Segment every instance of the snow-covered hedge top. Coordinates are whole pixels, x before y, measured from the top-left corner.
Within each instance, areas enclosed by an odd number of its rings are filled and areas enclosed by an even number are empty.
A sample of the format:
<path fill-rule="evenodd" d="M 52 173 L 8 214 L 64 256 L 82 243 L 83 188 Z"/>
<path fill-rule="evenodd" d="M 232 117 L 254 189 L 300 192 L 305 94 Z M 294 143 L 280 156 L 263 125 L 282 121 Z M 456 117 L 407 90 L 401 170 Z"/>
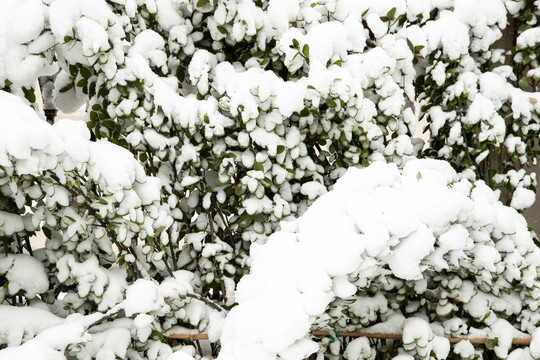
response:
<path fill-rule="evenodd" d="M 106 310 L 116 304 L 122 297 L 122 288 L 126 283 L 127 271 L 146 275 L 151 269 L 146 263 L 146 256 L 132 249 L 132 240 L 135 236 L 145 239 L 153 238 L 173 221 L 157 204 L 160 199 L 160 180 L 146 176 L 143 168 L 127 150 L 105 141 L 91 142 L 89 132 L 84 123 L 65 119 L 52 126 L 40 119 L 32 109 L 16 96 L 0 91 L 0 177 L 0 236 L 4 238 L 4 251 L 0 275 L 5 275 L 7 281 L 0 290 L 0 300 L 6 296 L 21 295 L 31 298 L 50 291 L 47 277 L 59 282 L 51 285 L 53 289 L 61 284 L 66 292 L 65 302 L 76 309 L 82 306 L 86 297 L 91 301 L 83 306 L 90 307 L 93 302 L 101 310 Z M 29 238 L 42 229 L 47 237 L 46 247 L 34 255 Z M 31 260 L 24 260 L 23 252 L 36 256 L 52 274 L 45 276 L 43 266 L 24 266 Z M 28 281 L 21 282 L 21 277 L 35 278 L 35 285 Z M 123 259 L 120 266 L 111 266 L 118 259 Z M 152 258 L 154 252 L 149 245 L 147 253 Z M 157 259 L 154 266 L 165 268 Z M 47 281 L 42 285 L 42 277 Z"/>
<path fill-rule="evenodd" d="M 465 0 L 453 2 L 453 9 L 441 11 L 437 20 L 426 22 L 424 34 L 416 32 L 414 44 L 425 34 L 428 48 L 435 42 L 441 41 L 442 49 L 427 53 L 424 62 L 426 72 L 417 78 L 416 85 L 422 115 L 427 115 L 432 145 L 424 152 L 427 156 L 441 158 L 452 162 L 456 168 L 472 170 L 489 185 L 504 188 L 515 196 L 519 196 L 520 188 L 531 189 L 536 185 L 536 174 L 528 174 L 525 170 L 537 162 L 535 148 L 540 129 L 540 68 L 537 56 L 540 50 L 540 43 L 537 35 L 540 12 L 540 1 L 516 1 Z M 532 203 L 517 201 L 510 205 L 519 210 L 529 207 Z M 446 36 L 441 36 L 440 31 L 445 31 Z M 442 29 L 453 28 L 451 32 Z M 509 196 L 503 193 L 503 200 Z"/>
<path fill-rule="evenodd" d="M 497 193 L 480 181 L 473 182 L 456 173 L 447 162 L 435 160 L 412 160 L 401 171 L 393 164 L 375 163 L 364 169 L 350 169 L 336 184 L 333 190 L 319 198 L 299 220 L 282 224 L 282 230 L 272 235 L 265 245 L 252 245 L 253 260 L 250 273 L 240 281 L 236 295 L 239 305 L 230 312 L 223 329 L 221 359 L 275 359 L 277 355 L 286 359 L 302 359 L 318 349 L 318 344 L 310 340 L 310 330 L 328 328 L 355 330 L 369 327 L 374 332 L 404 332 L 405 350 L 410 354 L 429 358 L 432 349 L 438 359 L 446 358 L 450 348 L 447 340 L 437 337 L 474 335 L 500 339 L 495 350 L 499 357 L 506 358 L 511 338 L 536 331 L 540 306 L 540 250 L 534 242 L 523 217 L 515 210 L 499 202 Z"/>
<path fill-rule="evenodd" d="M 55 86 L 55 103 L 68 112 L 88 101 L 87 126 L 100 138 L 107 138 L 132 152 L 148 173 L 162 179 L 162 205 L 169 210 L 174 220 L 161 234 L 175 244 L 186 235 L 205 233 L 208 237 L 197 246 L 188 241 L 180 256 L 164 250 L 164 264 L 175 263 L 199 274 L 205 294 L 226 290 L 247 270 L 249 243 L 265 241 L 282 219 L 303 213 L 313 200 L 329 189 L 348 167 L 384 159 L 399 164 L 416 155 L 422 146 L 412 137 L 416 124 L 414 101 L 421 100 L 420 117 L 427 115 L 432 140 L 424 154 L 452 161 L 455 167 L 468 168 L 484 181 L 507 186 L 509 190 L 534 188 L 537 180 L 523 169 L 535 162 L 534 146 L 540 127 L 540 98 L 536 77 L 538 64 L 532 55 L 538 45 L 535 30 L 539 4 L 518 0 L 394 1 L 368 0 L 297 1 L 201 0 L 95 0 L 90 4 L 83 0 L 4 0 L 0 5 L 0 75 L 0 87 L 35 103 L 34 79 L 60 69 Z M 521 83 L 522 74 L 503 64 L 503 50 L 494 47 L 511 20 L 524 23 L 530 30 L 519 29 L 520 39 L 514 57 L 531 82 Z M 511 205 L 520 210 L 531 205 L 531 190 L 518 190 Z M 202 256 L 205 247 L 218 240 L 220 251 L 209 250 Z M 224 295 L 233 304 L 231 293 Z"/>
<path fill-rule="evenodd" d="M 42 223 L 47 239 L 46 251 L 36 253 L 50 272 L 54 290 L 47 293 L 52 304 L 63 290 L 68 293 L 63 302 L 71 311 L 106 310 L 119 299 L 119 292 L 108 292 L 143 277 L 152 277 L 161 282 L 180 269 L 194 272 L 194 290 L 204 298 L 213 297 L 229 306 L 235 306 L 234 285 L 250 267 L 249 247 L 252 242 L 264 243 L 284 219 L 300 215 L 349 168 L 383 160 L 402 165 L 423 147 L 413 137 L 416 121 L 414 101 L 421 100 L 420 117 L 426 115 L 432 135 L 424 155 L 443 158 L 492 184 L 506 185 L 513 194 L 512 207 L 522 210 L 532 204 L 536 179 L 524 169 L 535 161 L 539 122 L 537 17 L 540 13 L 540 1 L 510 0 L 456 0 L 428 1 L 382 0 L 268 0 L 1 0 L 0 5 L 0 89 L 17 95 L 36 106 L 35 78 L 60 71 L 55 82 L 55 103 L 61 110 L 72 111 L 87 101 L 87 127 L 100 139 L 109 139 L 109 143 L 88 144 L 88 132 L 78 125 L 57 125 L 54 129 L 66 151 L 36 142 L 32 146 L 10 145 L 0 182 L 3 231 L 16 236 L 5 253 L 29 252 L 26 240 Z M 507 53 L 519 66 L 504 66 L 504 50 L 496 48 L 503 31 L 509 27 L 517 28 L 516 48 Z M 179 311 L 168 314 L 154 324 L 159 334 L 187 315 Z M 193 317 L 182 323 L 201 330 L 208 319 Z M 62 127 L 82 141 L 64 140 Z M 119 145 L 135 156 L 130 157 L 110 144 Z M 22 262 L 11 257 L 2 264 L 14 264 Z M 5 295 L 13 299 L 16 286 Z M 143 354 L 151 345 L 140 346 Z M 25 294 L 30 298 L 38 288 Z"/>
<path fill-rule="evenodd" d="M 9 345 L 0 351 L 0 360 L 33 360 L 37 359 L 50 360 L 66 360 L 65 354 L 72 354 L 82 359 L 99 359 L 132 358 L 137 355 L 130 347 L 132 341 L 149 344 L 150 350 L 147 355 L 147 359 L 194 360 L 189 354 L 189 347 L 173 355 L 173 351 L 159 342 L 148 341 L 155 326 L 154 321 L 155 315 L 161 315 L 178 309 L 177 306 L 185 307 L 192 317 L 203 312 L 201 304 L 196 302 L 189 304 L 190 300 L 184 297 L 193 290 L 190 284 L 194 274 L 184 271 L 178 271 L 171 277 L 159 285 L 150 280 L 140 279 L 126 288 L 124 299 L 105 313 L 73 314 L 63 317 L 55 315 L 41 302 L 35 301 L 29 306 L 19 307 L 0 304 L 0 315 L 2 319 L 0 326 L 0 343 Z M 108 323 L 106 323 L 120 314 L 128 316 Z M 166 303 L 165 299 L 175 297 L 175 302 Z M 28 255 L 18 255 L 17 259 L 24 257 Z"/>
<path fill-rule="evenodd" d="M 106 358 L 138 356 L 132 347 L 135 342 L 148 359 L 166 359 L 173 353 L 173 349 L 150 337 L 153 330 L 164 331 L 176 326 L 198 327 L 205 332 L 211 312 L 218 321 L 221 316 L 203 303 L 193 289 L 194 274 L 184 270 L 172 271 L 165 280 L 155 274 L 167 270 L 162 255 L 168 239 L 166 229 L 172 222 L 169 212 L 159 205 L 161 184 L 158 178 L 146 176 L 143 168 L 129 151 L 106 141 L 93 142 L 83 121 L 62 120 L 52 126 L 43 121 L 22 99 L 0 90 L 0 238 L 2 246 L 0 257 L 0 344 L 9 348 L 0 350 L 0 359 L 65 359 L 65 352 L 81 358 Z M 30 237 L 41 230 L 47 236 L 45 247 L 36 246 Z M 191 347 L 175 358 L 191 359 Z M 111 323 L 106 321 L 123 315 L 127 317 Z"/>
<path fill-rule="evenodd" d="M 111 194 L 132 188 L 136 182 L 146 182 L 146 176 L 143 168 L 128 151 L 105 141 L 99 142 L 90 142 L 90 133 L 84 122 L 68 120 L 61 121 L 51 126 L 38 117 L 33 109 L 27 106 L 21 99 L 1 90 L 0 95 L 0 102 L 2 109 L 0 143 L 0 164 L 6 174 L 22 176 L 26 175 L 41 176 L 44 172 L 54 170 L 56 176 L 63 179 L 66 172 L 75 171 L 88 171 L 91 180 L 96 182 L 106 193 Z M 145 198 L 145 204 L 159 199 L 159 191 L 148 192 L 140 191 L 138 196 Z M 116 197 L 123 198 L 120 192 Z M 63 206 L 67 206 L 66 202 L 62 201 Z"/>

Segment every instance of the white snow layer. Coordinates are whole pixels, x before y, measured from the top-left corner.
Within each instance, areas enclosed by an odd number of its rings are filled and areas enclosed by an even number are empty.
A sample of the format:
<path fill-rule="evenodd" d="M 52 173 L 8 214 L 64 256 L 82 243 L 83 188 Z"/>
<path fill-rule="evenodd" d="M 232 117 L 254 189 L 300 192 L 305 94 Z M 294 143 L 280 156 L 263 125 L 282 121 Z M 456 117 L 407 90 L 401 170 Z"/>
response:
<path fill-rule="evenodd" d="M 0 4 L 0 88 L 4 87 L 5 81 L 9 80 L 15 84 L 29 88 L 33 87 L 38 76 L 50 75 L 55 73 L 58 65 L 51 65 L 49 60 L 41 56 L 39 52 L 44 51 L 54 45 L 54 38 L 46 32 L 42 32 L 45 26 L 47 7 L 41 0 L 2 0 Z"/>
<path fill-rule="evenodd" d="M 63 351 L 68 344 L 78 344 L 81 348 L 79 355 L 82 358 L 113 359 L 126 357 L 126 352 L 132 341 L 131 331 L 136 332 L 140 340 L 146 341 L 154 326 L 154 315 L 163 315 L 171 310 L 169 306 L 165 304 L 165 297 L 177 298 L 193 291 L 190 283 L 193 278 L 193 274 L 187 271 L 176 271 L 173 276 L 158 284 L 150 280 L 140 279 L 130 286 L 125 287 L 125 299 L 106 313 L 95 313 L 85 316 L 78 314 L 73 314 L 64 319 L 37 307 L 20 307 L 0 305 L 0 343 L 7 344 L 8 348 L 0 350 L 0 360 L 20 359 L 24 360 L 37 359 L 53 360 L 60 359 L 64 360 Z M 127 316 L 138 314 L 133 321 L 128 318 L 128 325 L 105 328 L 94 327 L 91 331 L 87 331 L 89 326 L 105 316 L 117 312 L 123 308 Z M 186 354 L 176 352 L 169 358 L 187 360 L 194 358 Z M 0 262 L 2 268 L 4 263 Z"/>
<path fill-rule="evenodd" d="M 238 285 L 236 298 L 239 305 L 231 310 L 222 328 L 220 360 L 267 359 L 302 359 L 319 348 L 308 336 L 312 324 L 325 310 L 331 301 L 339 297 L 346 298 L 355 294 L 356 286 L 347 279 L 368 277 L 373 278 L 390 270 L 395 277 L 407 280 L 421 280 L 427 268 L 438 271 L 460 266 L 460 257 L 469 256 L 480 271 L 484 269 L 500 271 L 501 255 L 490 238 L 493 233 L 533 254 L 532 258 L 539 258 L 539 250 L 534 244 L 524 219 L 516 210 L 505 206 L 498 201 L 498 195 L 481 181 L 474 183 L 460 177 L 446 161 L 426 160 L 410 160 L 401 172 L 395 164 L 374 163 L 365 169 L 352 168 L 337 182 L 333 190 L 320 197 L 303 216 L 292 222 L 283 222 L 281 231 L 274 233 L 264 245 L 253 244 L 251 250 L 253 258 L 250 274 L 245 276 Z M 411 349 L 420 353 L 425 350 L 429 339 L 429 347 L 443 358 L 448 354 L 449 346 L 445 339 L 434 338 L 428 324 L 420 321 L 403 323 L 402 315 L 397 327 L 416 339 Z M 475 294 L 472 283 L 463 285 L 460 297 L 467 305 L 466 309 L 473 315 L 485 316 L 494 297 L 483 293 Z M 359 339 L 353 347 L 363 351 L 364 345 Z M 416 333 L 427 326 L 427 330 L 418 337 Z M 380 306 L 386 307 L 386 302 L 381 295 Z"/>
<path fill-rule="evenodd" d="M 21 289 L 28 298 L 32 298 L 47 291 L 49 287 L 48 279 L 42 262 L 31 256 L 23 254 L 9 254 L 6 256 L 0 256 L 0 275 L 5 276 L 7 283 L 7 288 L 9 295 L 16 295 Z M 4 299 L 0 291 L 0 302 Z"/>
<path fill-rule="evenodd" d="M 19 307 L 4 305 L 0 305 L 0 317 L 3 321 L 0 321 L 0 343 L 10 346 L 16 346 L 27 340 L 32 338 L 47 328 L 60 324 L 64 320 L 47 311 L 38 308 L 28 307 Z"/>
<path fill-rule="evenodd" d="M 106 141 L 93 142 L 89 140 L 90 134 L 84 122 L 68 120 L 61 120 L 52 126 L 41 120 L 31 108 L 25 105 L 21 99 L 4 91 L 0 91 L 0 105 L 2 112 L 0 119 L 0 166 L 14 167 L 17 174 L 26 174 L 39 175 L 46 171 L 53 171 L 62 179 L 63 172 L 72 170 L 87 171 L 89 177 L 108 193 L 112 194 L 132 188 L 137 184 L 135 190 L 144 205 L 159 199 L 160 179 L 147 177 L 142 167 L 129 151 Z M 17 226 L 17 221 L 10 221 L 2 227 L 4 232 L 20 231 Z M 54 201 L 67 207 L 67 197 L 61 198 L 61 189 Z M 5 223 L 3 212 L 0 216 L 0 223 Z"/>

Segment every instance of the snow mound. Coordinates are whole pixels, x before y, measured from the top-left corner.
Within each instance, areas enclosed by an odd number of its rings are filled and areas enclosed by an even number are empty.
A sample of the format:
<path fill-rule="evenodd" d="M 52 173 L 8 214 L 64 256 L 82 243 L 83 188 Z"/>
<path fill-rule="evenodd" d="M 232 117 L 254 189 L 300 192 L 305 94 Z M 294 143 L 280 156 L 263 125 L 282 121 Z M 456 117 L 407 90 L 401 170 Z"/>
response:
<path fill-rule="evenodd" d="M 43 264 L 38 260 L 28 255 L 22 254 L 9 254 L 6 256 L 0 256 L 0 276 L 4 276 L 7 282 L 5 287 L 10 295 L 14 295 L 22 291 L 29 298 L 33 298 L 38 294 L 45 293 L 49 288 L 49 282 Z M 0 299 L 3 299 L 4 295 L 2 290 L 0 290 Z"/>
<path fill-rule="evenodd" d="M 455 334 L 451 323 L 425 322 L 428 317 L 417 300 L 427 292 L 438 300 L 423 300 L 429 310 L 446 320 L 458 310 L 458 304 L 473 317 L 490 325 L 496 322 L 498 311 L 517 314 L 528 304 L 532 310 L 539 304 L 533 288 L 539 284 L 536 269 L 540 261 L 540 252 L 533 242 L 524 219 L 515 209 L 503 205 L 498 199 L 498 195 L 481 181 L 472 182 L 456 173 L 447 162 L 426 159 L 409 161 L 401 172 L 395 164 L 375 163 L 365 169 L 351 168 L 336 184 L 333 190 L 322 196 L 297 220 L 282 224 L 282 230 L 273 234 L 265 245 L 252 244 L 253 260 L 250 273 L 239 282 L 236 295 L 239 305 L 230 312 L 223 327 L 220 360 L 265 359 L 302 359 L 316 350 L 318 345 L 308 335 L 311 329 L 338 326 L 349 330 L 372 326 L 379 331 L 403 331 L 404 337 L 412 339 L 405 348 L 411 356 L 423 356 L 426 349 L 445 359 L 450 350 L 449 342 L 440 336 Z M 407 298 L 405 289 L 410 289 L 419 305 L 410 304 L 405 314 L 400 314 L 400 301 Z M 513 303 L 511 299 L 516 294 L 512 282 L 521 283 L 525 289 L 518 297 L 531 298 L 524 302 Z M 351 319 L 360 326 L 355 327 L 344 319 L 340 310 Z M 330 309 L 337 313 L 337 326 Z M 501 290 L 508 291 L 508 296 L 500 294 Z M 524 330 L 527 319 L 521 319 Z M 355 347 L 364 347 L 357 340 Z M 448 302 L 454 297 L 460 302 Z"/>

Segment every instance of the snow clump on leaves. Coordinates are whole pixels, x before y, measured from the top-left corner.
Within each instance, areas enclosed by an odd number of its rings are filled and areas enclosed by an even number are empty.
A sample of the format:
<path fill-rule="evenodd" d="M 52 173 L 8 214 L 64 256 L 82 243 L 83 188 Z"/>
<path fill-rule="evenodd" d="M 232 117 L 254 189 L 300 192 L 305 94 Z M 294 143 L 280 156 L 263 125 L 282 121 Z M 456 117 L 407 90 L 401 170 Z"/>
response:
<path fill-rule="evenodd" d="M 399 351 L 420 359 L 447 359 L 452 349 L 446 337 L 470 336 L 498 339 L 497 356 L 506 359 L 513 337 L 523 337 L 536 331 L 538 309 L 540 305 L 538 273 L 540 254 L 524 219 L 516 210 L 501 203 L 497 193 L 480 180 L 474 182 L 455 172 L 447 162 L 436 160 L 412 160 L 400 171 L 395 164 L 375 163 L 364 169 L 351 168 L 335 185 L 333 190 L 322 196 L 297 220 L 282 224 L 282 230 L 272 234 L 265 245 L 253 244 L 251 272 L 239 282 L 236 297 L 239 305 L 230 312 L 223 329 L 221 359 L 275 358 L 302 359 L 317 351 L 337 355 L 334 343 L 319 341 L 311 334 L 312 330 L 364 331 L 370 333 L 404 333 Z M 382 346 L 362 345 L 355 341 L 349 345 L 371 357 Z M 459 354 L 463 347 L 457 344 L 453 351 Z"/>
<path fill-rule="evenodd" d="M 535 163 L 539 129 L 538 60 L 538 1 L 510 0 L 403 1 L 163 0 L 5 0 L 0 2 L 0 89 L 2 130 L 0 134 L 0 235 L 3 247 L 1 279 L 5 301 L 44 301 L 61 316 L 75 313 L 111 317 L 122 303 L 136 328 L 130 327 L 131 347 L 110 349 L 98 356 L 159 359 L 216 356 L 223 311 L 243 302 L 242 287 L 235 293 L 236 284 L 250 270 L 251 254 L 277 230 L 290 231 L 279 222 L 300 217 L 318 197 L 323 197 L 349 168 L 364 168 L 375 162 L 389 162 L 401 168 L 417 156 L 447 159 L 459 173 L 459 179 L 444 165 L 430 172 L 414 171 L 403 178 L 429 183 L 432 175 L 449 181 L 453 190 L 433 185 L 417 201 L 427 208 L 453 194 L 461 182 L 476 185 L 460 198 L 464 203 L 443 213 L 408 211 L 401 192 L 391 191 L 369 202 L 368 218 L 385 209 L 383 225 L 374 221 L 370 229 L 376 235 L 370 245 L 366 265 L 386 249 L 391 252 L 381 260 L 396 279 L 387 275 L 388 300 L 372 299 L 374 292 L 361 295 L 372 307 L 345 310 L 368 323 L 408 296 L 400 281 L 419 281 L 428 262 L 443 274 L 457 264 L 462 250 L 484 281 L 500 270 L 503 250 L 489 243 L 511 234 L 515 212 L 498 205 L 488 185 L 508 188 L 502 200 L 521 212 L 534 203 L 536 179 L 527 169 Z M 309 305 L 308 313 L 321 314 L 326 306 L 355 293 L 358 279 L 348 278 L 358 259 L 334 262 L 344 249 L 328 248 L 328 262 L 305 292 L 317 292 L 321 281 L 333 288 Z M 86 124 L 64 121 L 47 127 L 26 104 L 38 110 L 36 78 L 56 73 L 54 99 L 56 106 L 67 113 L 86 105 Z M 287 333 L 266 340 L 265 351 L 287 358 L 299 357 L 315 348 L 308 338 L 302 311 L 296 312 L 295 338 L 299 345 L 286 350 L 282 345 Z M 177 325 L 182 332 L 209 331 L 212 344 L 208 350 L 165 338 Z M 33 288 L 13 273 L 28 254 L 44 265 L 31 271 L 48 277 Z M 184 279 L 167 300 L 159 299 L 160 287 L 178 277 Z M 428 143 L 414 137 L 418 117 L 427 119 Z M 370 357 L 373 353 L 361 339 L 346 355 Z M 29 238 L 42 229 L 46 239 L 45 249 L 31 249 Z M 331 236 L 352 254 L 365 252 L 357 242 Z M 336 357 L 341 342 L 322 340 L 325 357 Z M 514 49 L 498 48 L 509 28 L 516 29 Z M 53 348 L 84 359 L 82 347 L 59 344 Z M 352 220 L 329 213 L 337 232 L 348 228 Z M 423 339 L 400 356 L 425 356 Z M 123 301 L 131 293 L 153 295 L 140 304 Z M 447 292 L 472 281 L 459 272 Z M 83 342 L 85 325 L 79 324 L 72 344 Z M 84 349 L 94 357 L 105 337 Z M 460 205 L 479 204 L 462 219 Z M 442 301 L 436 311 L 451 314 L 454 308 Z M 456 354 L 476 356 L 465 343 Z M 125 330 L 120 332 L 118 344 L 129 344 Z M 428 345 L 441 358 L 444 345 Z M 413 302 L 405 307 L 412 313 L 423 307 Z M 457 320 L 448 323 L 453 330 L 465 326 Z M 532 316 L 526 332 L 540 321 Z M 388 181 L 401 179 L 394 168 Z M 387 208 L 395 194 L 399 206 Z M 403 328 L 399 316 L 387 317 Z M 432 336 L 423 324 L 422 338 Z M 89 142 L 90 130 L 99 141 Z"/>

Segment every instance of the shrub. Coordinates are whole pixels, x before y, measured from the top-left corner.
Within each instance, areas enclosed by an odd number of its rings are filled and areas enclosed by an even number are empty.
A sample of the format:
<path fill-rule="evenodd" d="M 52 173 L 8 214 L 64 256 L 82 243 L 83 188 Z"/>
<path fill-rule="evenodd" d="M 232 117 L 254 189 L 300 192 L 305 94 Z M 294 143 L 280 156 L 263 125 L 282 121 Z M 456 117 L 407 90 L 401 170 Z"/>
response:
<path fill-rule="evenodd" d="M 211 356 L 217 356 L 220 323 L 224 314 L 236 305 L 235 285 L 250 270 L 252 244 L 264 244 L 269 235 L 281 229 L 280 222 L 301 216 L 317 198 L 326 193 L 350 167 L 366 167 L 373 162 L 389 162 L 401 167 L 418 156 L 444 158 L 472 182 L 481 179 L 491 186 L 505 185 L 512 194 L 508 204 L 521 211 L 534 203 L 535 176 L 526 172 L 535 161 L 539 119 L 538 62 L 533 56 L 538 48 L 538 1 L 457 1 L 427 2 L 335 1 L 107 0 L 4 0 L 0 6 L 0 91 L 5 108 L 0 117 L 7 130 L 0 135 L 0 232 L 3 244 L 1 264 L 4 300 L 14 305 L 28 305 L 36 295 L 57 315 L 86 314 L 76 322 L 80 334 L 100 321 L 110 320 L 128 313 L 129 342 L 125 331 L 113 356 L 166 358 L 178 344 L 192 356 L 196 348 L 167 339 L 165 334 L 178 324 L 186 331 L 211 331 Z M 56 73 L 55 104 L 68 113 L 86 104 L 86 126 L 62 122 L 48 128 L 5 92 L 15 94 L 37 110 L 36 78 Z M 48 287 L 24 288 L 14 278 L 18 264 L 31 264 L 39 279 L 47 275 Z M 90 348 L 80 336 L 70 342 L 53 345 L 75 357 L 98 356 L 99 348 Z M 517 28 L 515 48 L 505 52 L 496 42 L 510 23 Z M 426 148 L 414 135 L 417 119 L 426 116 L 430 135 Z M 30 237 L 41 230 L 46 238 L 45 250 L 32 249 Z M 129 293 L 146 298 L 138 312 L 127 310 Z M 516 67 L 505 65 L 504 56 L 514 59 Z M 98 140 L 90 143 L 90 130 Z"/>

